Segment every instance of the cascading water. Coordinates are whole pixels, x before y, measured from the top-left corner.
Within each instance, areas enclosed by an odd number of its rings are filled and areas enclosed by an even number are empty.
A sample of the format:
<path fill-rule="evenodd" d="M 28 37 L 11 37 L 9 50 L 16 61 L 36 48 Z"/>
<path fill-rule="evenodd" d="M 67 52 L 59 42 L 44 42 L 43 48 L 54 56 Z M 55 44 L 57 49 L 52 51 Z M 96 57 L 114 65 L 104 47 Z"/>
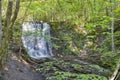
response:
<path fill-rule="evenodd" d="M 46 23 L 42 23 L 42 22 L 40 23 L 26 22 L 25 21 L 22 25 L 22 39 L 23 45 L 26 49 L 30 57 L 36 59 L 40 59 L 45 57 L 49 57 L 53 56 L 52 51 L 51 43 L 50 38 L 50 25 Z"/>

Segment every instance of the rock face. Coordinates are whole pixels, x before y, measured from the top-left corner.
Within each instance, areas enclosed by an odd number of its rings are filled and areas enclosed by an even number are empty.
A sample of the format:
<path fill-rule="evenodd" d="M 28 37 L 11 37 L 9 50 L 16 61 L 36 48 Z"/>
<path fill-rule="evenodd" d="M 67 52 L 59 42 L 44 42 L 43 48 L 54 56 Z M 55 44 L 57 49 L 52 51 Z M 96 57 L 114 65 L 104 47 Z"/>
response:
<path fill-rule="evenodd" d="M 52 51 L 51 42 L 50 37 L 51 39 L 50 34 L 50 25 L 46 23 L 36 23 L 28 22 L 24 22 L 22 25 L 22 33 L 23 31 L 22 36 L 22 40 L 23 44 L 26 49 L 28 53 L 31 58 L 38 59 L 46 57 L 50 57 L 53 56 Z"/>

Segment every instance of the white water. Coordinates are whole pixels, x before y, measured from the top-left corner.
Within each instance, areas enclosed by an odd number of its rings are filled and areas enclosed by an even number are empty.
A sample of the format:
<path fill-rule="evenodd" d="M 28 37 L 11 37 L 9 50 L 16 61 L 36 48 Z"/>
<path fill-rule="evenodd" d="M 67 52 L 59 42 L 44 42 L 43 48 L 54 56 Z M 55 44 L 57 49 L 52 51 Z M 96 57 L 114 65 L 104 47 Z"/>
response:
<path fill-rule="evenodd" d="M 45 57 L 49 57 L 53 56 L 52 51 L 50 36 L 50 25 L 46 23 L 36 23 L 28 22 L 24 22 L 22 25 L 22 33 L 23 31 L 22 36 L 22 40 L 23 44 L 27 51 L 30 57 L 36 59 L 40 59 Z"/>

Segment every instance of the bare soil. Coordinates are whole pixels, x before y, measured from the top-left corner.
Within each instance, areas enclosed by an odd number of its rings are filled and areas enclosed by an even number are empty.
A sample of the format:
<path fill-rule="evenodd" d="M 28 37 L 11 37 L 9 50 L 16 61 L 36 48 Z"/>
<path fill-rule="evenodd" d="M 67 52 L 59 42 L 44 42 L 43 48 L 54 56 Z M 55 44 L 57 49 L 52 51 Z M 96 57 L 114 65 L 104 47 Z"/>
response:
<path fill-rule="evenodd" d="M 6 80 L 44 80 L 44 77 L 38 72 L 34 69 L 32 68 L 30 64 L 23 60 L 20 60 L 16 54 L 12 54 L 9 61 L 7 63 L 5 67 L 4 68 L 4 72 L 3 72 L 5 79 Z"/>

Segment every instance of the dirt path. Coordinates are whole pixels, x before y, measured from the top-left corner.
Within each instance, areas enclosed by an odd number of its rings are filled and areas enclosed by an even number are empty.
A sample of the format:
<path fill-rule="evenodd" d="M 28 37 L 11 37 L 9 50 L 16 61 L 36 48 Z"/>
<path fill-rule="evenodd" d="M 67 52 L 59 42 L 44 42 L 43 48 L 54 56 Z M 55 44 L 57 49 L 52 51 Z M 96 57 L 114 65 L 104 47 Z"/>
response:
<path fill-rule="evenodd" d="M 5 68 L 4 75 L 6 79 L 7 80 L 44 80 L 40 73 L 35 71 L 34 69 L 30 67 L 30 66 L 27 62 L 23 61 L 19 61 L 21 60 L 19 59 L 18 58 L 15 54 L 12 54 L 11 58 L 10 56 L 10 59 Z"/>

